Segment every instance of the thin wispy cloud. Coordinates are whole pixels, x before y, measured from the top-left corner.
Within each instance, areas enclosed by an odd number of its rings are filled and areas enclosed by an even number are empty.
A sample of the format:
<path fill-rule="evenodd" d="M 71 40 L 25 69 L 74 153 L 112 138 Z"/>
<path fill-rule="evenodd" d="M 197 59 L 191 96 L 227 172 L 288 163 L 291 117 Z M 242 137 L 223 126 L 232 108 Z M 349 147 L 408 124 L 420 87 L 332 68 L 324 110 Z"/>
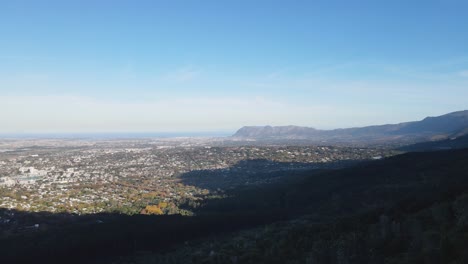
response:
<path fill-rule="evenodd" d="M 367 12 L 373 16 L 361 15 L 364 5 L 357 4 L 344 7 L 323 5 L 315 1 L 306 1 L 293 5 L 286 11 L 283 4 L 269 3 L 269 12 L 263 12 L 260 5 L 235 1 L 229 9 L 214 5 L 208 10 L 202 3 L 190 7 L 169 1 L 164 8 L 158 8 L 160 3 L 147 3 L 148 7 L 133 13 L 130 2 L 119 5 L 98 5 L 83 19 L 82 13 L 64 4 L 52 9 L 47 4 L 25 5 L 13 2 L 0 10 L 0 31 L 7 32 L 5 41 L 0 42 L 0 113 L 5 129 L 20 130 L 118 130 L 130 128 L 134 130 L 182 130 L 233 129 L 250 124 L 290 124 L 314 126 L 319 128 L 348 126 L 406 121 L 468 108 L 467 101 L 468 74 L 467 31 L 459 25 L 468 23 L 465 4 L 459 3 L 443 7 L 446 12 L 440 12 L 441 3 L 429 3 L 426 12 L 394 12 L 399 21 L 387 16 L 386 11 L 394 7 L 394 2 L 368 6 Z M 420 8 L 417 3 L 407 3 L 402 11 Z M 231 16 L 237 12 L 242 15 L 242 19 Z"/>
<path fill-rule="evenodd" d="M 188 82 L 193 80 L 200 76 L 202 71 L 199 69 L 195 67 L 191 66 L 186 66 L 169 73 L 166 74 L 166 78 L 171 81 L 182 82 Z"/>
<path fill-rule="evenodd" d="M 123 66 L 118 75 L 120 77 L 126 79 L 133 79 L 137 77 L 137 72 L 136 70 L 133 62 L 128 62 Z"/>
<path fill-rule="evenodd" d="M 459 74 L 460 76 L 464 77 L 468 77 L 468 70 L 462 70 L 464 71 L 460 71 Z"/>

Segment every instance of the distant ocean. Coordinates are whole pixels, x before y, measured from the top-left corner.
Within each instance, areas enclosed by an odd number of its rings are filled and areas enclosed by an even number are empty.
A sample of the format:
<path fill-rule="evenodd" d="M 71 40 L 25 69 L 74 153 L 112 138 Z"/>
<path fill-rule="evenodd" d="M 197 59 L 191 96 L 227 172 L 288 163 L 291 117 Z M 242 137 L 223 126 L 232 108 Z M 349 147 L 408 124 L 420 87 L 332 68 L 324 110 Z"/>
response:
<path fill-rule="evenodd" d="M 20 133 L 0 134 L 0 139 L 126 139 L 149 138 L 166 138 L 189 137 L 224 137 L 231 136 L 235 132 L 150 132 L 140 133 L 130 132 L 128 133 L 120 132 L 118 133 Z"/>

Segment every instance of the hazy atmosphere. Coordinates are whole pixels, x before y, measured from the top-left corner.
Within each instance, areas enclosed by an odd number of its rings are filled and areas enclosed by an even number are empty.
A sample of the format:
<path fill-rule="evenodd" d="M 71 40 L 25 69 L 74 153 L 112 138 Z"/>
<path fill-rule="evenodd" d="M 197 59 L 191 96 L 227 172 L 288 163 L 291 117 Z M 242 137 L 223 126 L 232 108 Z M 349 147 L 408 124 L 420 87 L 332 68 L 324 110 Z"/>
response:
<path fill-rule="evenodd" d="M 0 0 L 0 263 L 145 264 L 468 264 L 468 22 L 468 1 L 283 0 Z"/>
<path fill-rule="evenodd" d="M 1 133 L 122 132 L 234 131 L 245 125 L 300 125 L 325 129 L 417 120 L 466 108 L 468 93 L 468 34 L 466 30 L 468 4 L 464 1 L 361 1 L 357 3 L 338 1 L 296 1 L 285 7 L 281 1 L 204 1 L 202 6 L 199 1 L 138 1 L 138 6 L 128 1 L 1 1 L 0 6 L 0 103 Z"/>

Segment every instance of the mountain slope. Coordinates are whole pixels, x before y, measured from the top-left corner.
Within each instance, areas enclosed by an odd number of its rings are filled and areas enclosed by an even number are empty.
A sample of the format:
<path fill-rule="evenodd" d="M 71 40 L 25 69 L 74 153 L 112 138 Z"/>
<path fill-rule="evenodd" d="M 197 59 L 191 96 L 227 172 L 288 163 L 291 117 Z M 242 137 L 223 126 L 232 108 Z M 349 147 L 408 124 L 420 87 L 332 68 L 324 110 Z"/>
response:
<path fill-rule="evenodd" d="M 420 121 L 407 122 L 403 123 L 352 128 L 328 130 L 320 130 L 308 127 L 290 126 L 279 126 L 275 127 L 269 126 L 247 126 L 240 129 L 232 136 L 235 138 L 244 138 L 262 140 L 287 139 L 305 139 L 318 142 L 370 142 L 374 143 L 381 142 L 414 142 L 428 140 L 449 138 L 452 134 L 459 133 L 464 133 L 468 132 L 468 110 L 451 113 L 435 117 L 428 117 Z"/>
<path fill-rule="evenodd" d="M 170 258 L 175 263 L 346 263 L 351 264 L 368 263 L 468 263 L 466 248 L 468 241 L 468 149 L 447 151 L 416 153 L 408 153 L 350 168 L 301 177 L 290 183 L 285 183 L 272 188 L 268 187 L 242 191 L 230 199 L 219 201 L 219 208 L 210 208 L 213 218 L 222 206 L 232 212 L 255 209 L 258 213 L 264 208 L 277 209 L 289 215 L 301 208 L 304 214 L 296 218 L 230 234 L 190 241 L 170 252 L 164 253 L 149 253 L 143 256 L 130 256 L 122 263 L 158 263 Z"/>
<path fill-rule="evenodd" d="M 402 147 L 400 150 L 407 151 L 431 151 L 451 149 L 457 149 L 468 148 L 468 135 L 464 135 L 464 136 L 457 137 L 443 140 L 424 142 L 414 144 Z"/>
<path fill-rule="evenodd" d="M 291 172 L 291 180 L 273 185 L 257 186 L 228 193 L 227 197 L 206 200 L 197 215 L 192 217 L 174 216 L 149 216 L 141 215 L 129 216 L 118 214 L 76 215 L 25 212 L 0 209 L 0 217 L 4 220 L 14 215 L 16 219 L 13 224 L 0 223 L 0 263 L 37 263 L 37 259 L 49 263 L 90 263 L 94 258 L 99 263 L 350 263 L 468 263 L 468 255 L 463 257 L 468 241 L 468 149 L 437 152 L 409 153 L 345 169 L 319 172 L 313 171 Z M 239 239 L 220 240 L 224 235 L 244 229 L 249 234 L 247 238 L 240 233 L 235 233 Z M 431 257 L 433 253 L 442 261 L 424 262 L 412 258 Z M 40 229 L 19 229 L 14 226 L 31 226 L 40 223 Z M 159 256 L 171 249 L 177 249 L 173 254 Z M 356 244 L 363 247 L 351 250 Z"/>

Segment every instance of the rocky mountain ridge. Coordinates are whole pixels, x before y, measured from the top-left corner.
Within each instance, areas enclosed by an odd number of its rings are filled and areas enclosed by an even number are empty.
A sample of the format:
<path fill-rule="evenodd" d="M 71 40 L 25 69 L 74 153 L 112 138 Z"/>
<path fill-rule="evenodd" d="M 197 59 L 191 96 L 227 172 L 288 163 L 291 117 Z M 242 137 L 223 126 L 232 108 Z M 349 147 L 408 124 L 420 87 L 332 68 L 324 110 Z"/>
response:
<path fill-rule="evenodd" d="M 396 124 L 377 125 L 373 126 L 350 128 L 327 130 L 321 130 L 309 127 L 293 126 L 245 126 L 238 130 L 232 137 L 234 138 L 264 140 L 303 139 L 318 142 L 324 142 L 331 143 L 336 142 L 347 143 L 370 142 L 417 142 L 431 140 L 438 140 L 458 136 L 462 136 L 468 133 L 468 110 L 464 110 L 435 117 L 427 117 L 420 121 L 407 122 Z"/>

